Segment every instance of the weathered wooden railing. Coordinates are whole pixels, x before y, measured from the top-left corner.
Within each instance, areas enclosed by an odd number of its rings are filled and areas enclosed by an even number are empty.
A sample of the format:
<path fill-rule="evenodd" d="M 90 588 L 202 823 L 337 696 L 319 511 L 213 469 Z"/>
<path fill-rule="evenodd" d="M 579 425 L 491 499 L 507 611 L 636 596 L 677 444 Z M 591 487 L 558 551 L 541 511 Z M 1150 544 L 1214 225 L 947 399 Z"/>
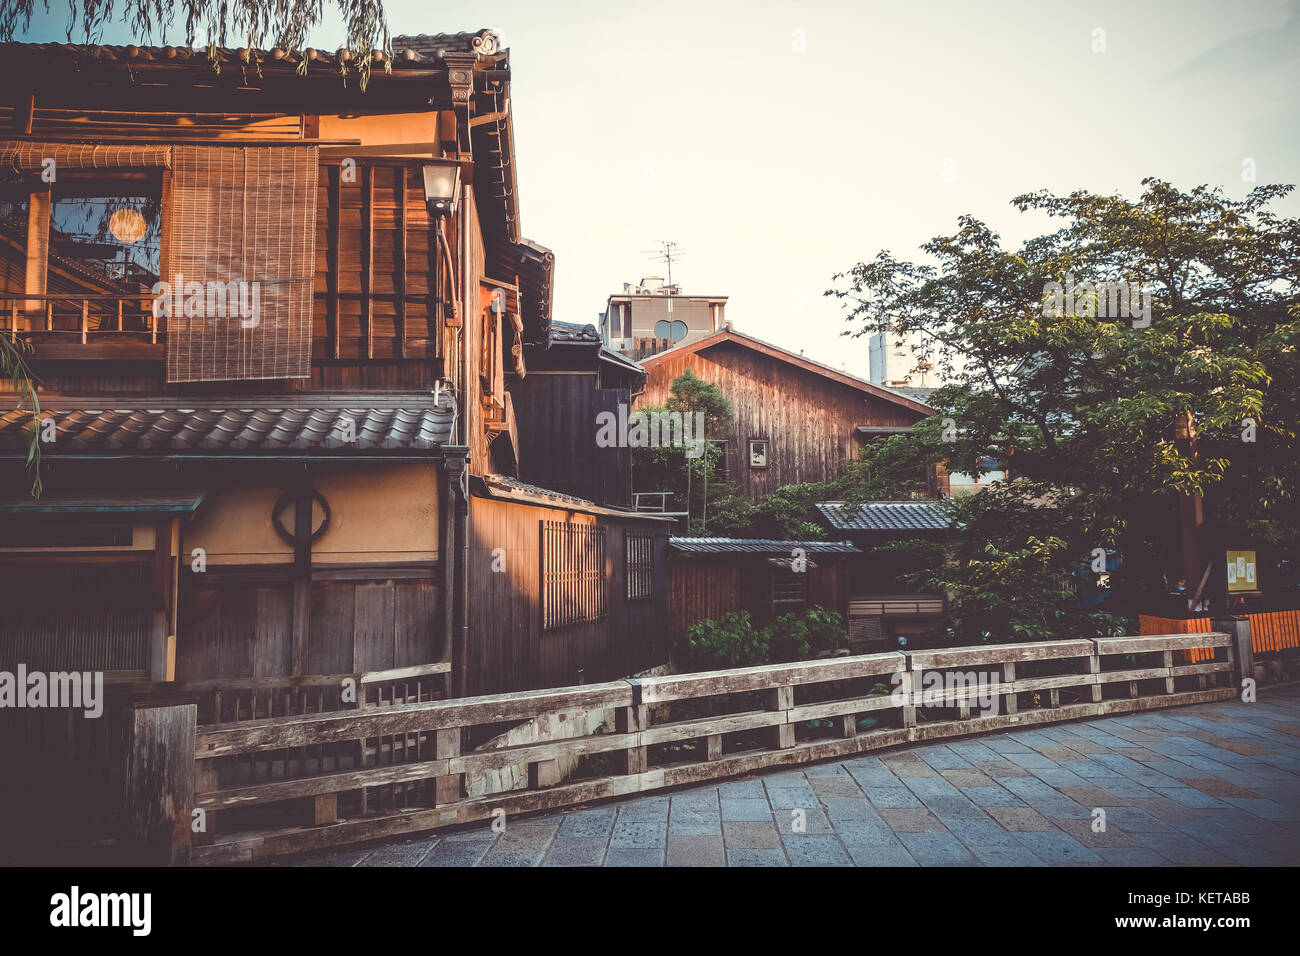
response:
<path fill-rule="evenodd" d="M 262 719 L 193 728 L 193 750 L 183 729 L 172 752 L 181 769 L 159 768 L 160 778 L 194 782 L 177 794 L 149 787 L 134 794 L 141 831 L 174 833 L 181 842 L 192 839 L 193 862 L 238 862 L 488 819 L 492 816 L 558 808 L 610 797 L 748 773 L 762 768 L 839 757 L 929 739 L 1233 697 L 1249 638 L 1247 622 L 1237 620 L 1229 633 L 1102 638 L 891 653 L 623 681 L 531 692 Z M 283 768 L 264 779 L 227 785 L 209 770 L 224 759 L 407 735 L 421 742 L 406 762 L 338 768 Z M 604 711 L 610 719 L 593 732 L 564 739 L 479 751 L 462 749 L 475 732 L 573 710 Z M 337 819 L 333 812 L 340 794 L 411 781 L 430 781 L 427 806 Z M 233 833 L 218 824 L 229 810 L 268 805 L 306 808 L 316 825 L 286 825 Z M 476 798 L 465 797 L 464 777 L 495 768 L 526 763 L 530 767 L 528 789 Z M 1215 660 L 1176 665 L 1172 654 L 1193 647 L 1212 649 Z M 167 831 L 150 806 L 174 806 L 173 819 L 199 823 Z M 583 757 L 569 782 L 558 779 L 556 760 Z"/>
<path fill-rule="evenodd" d="M 0 293 L 0 312 L 6 320 L 5 330 L 13 337 L 26 337 L 35 335 L 78 336 L 80 344 L 88 344 L 93 337 L 108 333 L 125 336 L 136 336 L 138 340 L 156 344 L 160 333 L 165 334 L 165 322 L 160 322 L 152 305 L 157 295 L 149 292 L 119 294 L 46 294 Z"/>

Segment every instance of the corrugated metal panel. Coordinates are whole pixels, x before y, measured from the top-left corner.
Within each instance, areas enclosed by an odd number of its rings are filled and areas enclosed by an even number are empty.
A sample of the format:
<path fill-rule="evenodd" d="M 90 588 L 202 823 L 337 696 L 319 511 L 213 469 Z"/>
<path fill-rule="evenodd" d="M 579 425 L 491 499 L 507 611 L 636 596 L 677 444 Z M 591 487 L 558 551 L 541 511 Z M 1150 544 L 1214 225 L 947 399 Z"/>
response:
<path fill-rule="evenodd" d="M 670 541 L 670 548 L 681 553 L 722 554 L 748 554 L 789 556 L 793 549 L 800 549 L 810 554 L 860 554 L 860 550 L 848 541 L 835 542 L 819 541 L 792 541 L 769 539 L 695 538 L 672 537 Z"/>
<path fill-rule="evenodd" d="M 845 505 L 841 502 L 822 502 L 815 506 L 835 530 L 890 531 L 923 530 L 945 530 L 949 526 L 947 517 L 936 504 L 924 501 L 877 501 L 868 502 L 856 507 Z"/>

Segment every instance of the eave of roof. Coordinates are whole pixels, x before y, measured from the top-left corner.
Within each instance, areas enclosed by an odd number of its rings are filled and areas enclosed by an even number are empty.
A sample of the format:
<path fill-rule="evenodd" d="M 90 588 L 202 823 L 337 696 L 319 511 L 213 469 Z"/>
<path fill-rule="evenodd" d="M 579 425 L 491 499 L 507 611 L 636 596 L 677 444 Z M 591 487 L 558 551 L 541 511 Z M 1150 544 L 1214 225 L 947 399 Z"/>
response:
<path fill-rule="evenodd" d="M 635 520 L 668 521 L 675 520 L 670 516 L 637 512 L 598 504 L 592 501 L 527 483 L 510 476 L 490 474 L 481 477 L 471 476 L 471 490 L 476 496 L 552 508 Z"/>
<path fill-rule="evenodd" d="M 142 492 L 121 495 L 48 493 L 37 499 L 26 496 L 0 498 L 0 513 L 13 514 L 55 513 L 80 514 L 114 514 L 119 513 L 142 514 L 186 514 L 194 512 L 204 500 L 206 491 L 179 492 L 169 491 L 156 493 Z"/>
<path fill-rule="evenodd" d="M 831 527 L 837 531 L 895 532 L 904 531 L 943 531 L 949 528 L 948 518 L 937 506 L 936 502 L 920 500 L 868 501 L 856 507 L 847 506 L 844 502 L 817 502 L 815 507 Z"/>
<path fill-rule="evenodd" d="M 671 357 L 700 352 L 726 342 L 732 342 L 881 399 L 892 402 L 922 415 L 931 415 L 935 411 L 928 406 L 883 387 L 790 352 L 778 346 L 738 332 L 728 325 L 716 332 L 692 342 L 686 342 L 643 359 L 641 364 L 648 369 Z"/>
<path fill-rule="evenodd" d="M 211 49 L 168 45 L 102 45 L 59 42 L 0 42 L 0 61 L 40 60 L 48 65 L 72 64 L 77 69 L 93 63 L 108 67 L 119 66 L 142 71 L 164 69 L 184 70 L 196 67 L 251 67 L 263 73 L 293 73 L 305 79 L 340 78 L 342 68 L 355 73 L 358 67 L 350 51 L 340 49 L 330 53 L 312 48 L 297 51 L 278 48 L 265 49 L 217 47 Z M 383 50 L 371 51 L 373 76 L 401 77 L 403 73 L 414 75 L 445 67 L 445 54 L 472 54 L 495 67 L 508 68 L 508 51 L 500 49 L 497 35 L 487 28 L 472 32 L 449 34 L 398 36 L 392 39 L 391 74 L 385 72 Z M 305 73 L 297 73 L 304 60 L 309 65 Z"/>
<path fill-rule="evenodd" d="M 747 539 L 712 537 L 672 537 L 669 542 L 670 548 L 679 553 L 688 554 L 747 554 L 764 556 L 768 555 L 789 557 L 794 550 L 798 549 L 810 554 L 831 555 L 861 554 L 860 549 L 848 541 L 796 541 L 773 539 Z"/>
<path fill-rule="evenodd" d="M 42 454 L 51 459 L 148 457 L 163 458 L 331 457 L 343 459 L 377 453 L 394 457 L 428 457 L 450 444 L 455 409 L 450 405 L 432 405 L 428 395 L 404 399 L 378 399 L 317 401 L 308 395 L 285 401 L 252 398 L 184 400 L 128 396 L 82 400 L 43 400 L 42 418 L 54 423 L 55 440 L 42 446 Z M 24 458 L 32 415 L 28 409 L 0 412 L 0 458 Z"/>

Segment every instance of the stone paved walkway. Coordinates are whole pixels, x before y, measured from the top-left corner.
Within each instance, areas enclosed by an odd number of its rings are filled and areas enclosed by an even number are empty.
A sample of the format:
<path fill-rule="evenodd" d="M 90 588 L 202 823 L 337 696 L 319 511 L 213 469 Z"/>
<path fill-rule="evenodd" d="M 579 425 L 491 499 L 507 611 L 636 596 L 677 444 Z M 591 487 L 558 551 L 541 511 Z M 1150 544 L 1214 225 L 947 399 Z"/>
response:
<path fill-rule="evenodd" d="M 486 824 L 457 832 L 299 858 L 295 864 L 318 866 L 557 866 L 1016 865 L 1300 865 L 1300 687 L 1265 692 L 1255 705 L 1231 701 L 989 735 L 757 775 L 750 778 L 540 816 L 513 818 L 499 836 Z M 1094 810 L 1105 811 L 1105 832 L 1093 832 Z"/>

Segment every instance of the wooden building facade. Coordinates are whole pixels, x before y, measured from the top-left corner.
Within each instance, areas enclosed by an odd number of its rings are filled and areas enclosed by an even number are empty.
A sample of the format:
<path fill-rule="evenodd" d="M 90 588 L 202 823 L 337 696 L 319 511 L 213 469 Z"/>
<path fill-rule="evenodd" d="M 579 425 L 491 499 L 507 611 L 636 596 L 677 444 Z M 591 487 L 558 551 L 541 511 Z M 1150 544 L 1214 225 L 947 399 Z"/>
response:
<path fill-rule="evenodd" d="M 829 481 L 838 475 L 843 460 L 855 458 L 868 434 L 860 429 L 885 426 L 905 428 L 933 412 L 921 403 L 738 332 L 728 325 L 714 334 L 640 359 L 647 372 L 646 387 L 636 404 L 661 406 L 669 399 L 672 382 L 689 368 L 698 378 L 717 384 L 736 407 L 735 433 L 727 438 L 724 474 L 742 493 L 756 499 L 790 483 Z"/>
<path fill-rule="evenodd" d="M 748 611 L 755 626 L 762 627 L 783 614 L 801 612 L 815 605 L 848 617 L 849 562 L 861 552 L 848 541 L 791 541 L 752 539 L 672 537 L 669 542 L 668 569 L 670 636 L 674 646 L 684 638 L 689 627 L 699 621 L 720 618 L 731 612 Z"/>
<path fill-rule="evenodd" d="M 364 92 L 356 63 L 315 52 L 3 44 L 0 132 L 0 332 L 31 347 L 30 364 L 39 381 L 44 495 L 32 499 L 25 464 L 32 409 L 10 393 L 0 410 L 0 666 L 102 668 L 159 682 L 263 681 L 264 706 L 285 707 L 273 691 L 312 677 L 395 671 L 432 677 L 415 695 L 520 690 L 573 681 L 575 673 L 610 676 L 650 660 L 665 614 L 660 521 L 597 505 L 626 503 L 630 480 L 616 457 L 577 480 L 565 442 L 595 449 L 591 407 L 529 381 L 530 364 L 551 352 L 552 253 L 520 234 L 508 53 L 491 32 L 395 38 L 389 71 L 377 51 Z M 607 565 L 538 544 L 553 522 L 600 528 Z M 640 372 L 616 362 L 601 383 L 599 348 L 570 363 L 573 375 L 627 401 Z M 541 586 L 563 559 L 581 564 L 584 591 L 561 580 L 551 602 L 578 608 L 547 627 Z M 623 540 L 649 538 L 652 585 L 628 601 Z M 522 477 L 558 481 L 570 499 L 503 497 L 498 488 Z M 507 575 L 491 567 L 498 548 L 510 557 Z"/>

